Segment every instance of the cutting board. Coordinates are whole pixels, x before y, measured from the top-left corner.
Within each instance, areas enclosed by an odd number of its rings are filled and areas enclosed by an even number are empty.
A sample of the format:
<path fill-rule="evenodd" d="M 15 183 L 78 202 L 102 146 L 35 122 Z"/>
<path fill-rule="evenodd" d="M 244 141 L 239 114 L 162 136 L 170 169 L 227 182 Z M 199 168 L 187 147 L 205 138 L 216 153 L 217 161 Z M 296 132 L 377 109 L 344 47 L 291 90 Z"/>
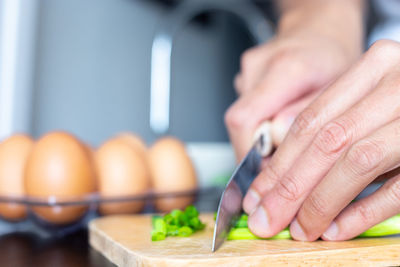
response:
<path fill-rule="evenodd" d="M 90 245 L 102 253 L 111 261 L 119 266 L 155 266 L 159 267 L 170 266 L 178 267 L 185 266 L 227 266 L 231 267 L 238 266 L 286 266 L 290 265 L 299 266 L 400 266 L 400 237 L 372 238 L 361 238 L 349 241 L 339 242 L 316 241 L 312 242 L 301 242 L 290 240 L 254 240 L 226 241 L 215 253 L 211 253 L 211 243 L 214 223 L 212 214 L 205 214 L 200 218 L 207 223 L 206 229 L 187 238 L 169 237 L 163 241 L 152 242 L 150 238 L 151 227 L 151 216 L 139 215 L 124 215 L 104 217 L 93 220 L 89 223 Z"/>

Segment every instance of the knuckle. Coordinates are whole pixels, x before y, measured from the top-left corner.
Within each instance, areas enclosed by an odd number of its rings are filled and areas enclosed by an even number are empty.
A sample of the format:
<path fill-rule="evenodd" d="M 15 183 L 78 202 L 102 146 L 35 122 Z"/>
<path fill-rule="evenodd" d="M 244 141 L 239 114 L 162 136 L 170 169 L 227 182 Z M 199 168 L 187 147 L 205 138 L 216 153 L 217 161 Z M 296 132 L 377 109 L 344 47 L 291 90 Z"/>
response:
<path fill-rule="evenodd" d="M 253 48 L 246 50 L 241 56 L 240 63 L 242 71 L 244 72 L 253 66 L 254 62 L 258 56 L 258 54 L 255 48 Z"/>
<path fill-rule="evenodd" d="M 288 201 L 292 202 L 296 201 L 300 199 L 302 194 L 302 189 L 303 187 L 300 181 L 293 176 L 287 176 L 283 179 L 279 180 L 277 190 L 277 194 L 284 199 Z"/>
<path fill-rule="evenodd" d="M 282 49 L 274 54 L 269 61 L 271 68 L 274 68 L 278 71 L 285 71 L 285 73 L 295 74 L 296 73 L 302 73 L 306 68 L 307 70 L 306 63 L 299 56 L 297 52 L 289 49 Z"/>
<path fill-rule="evenodd" d="M 378 40 L 371 46 L 367 53 L 367 57 L 374 59 L 377 57 L 380 58 L 392 58 L 394 57 L 399 58 L 400 56 L 400 47 L 399 43 L 396 42 L 391 40 Z"/>
<path fill-rule="evenodd" d="M 361 220 L 362 224 L 367 225 L 371 222 L 376 221 L 377 216 L 374 210 L 371 206 L 364 202 L 360 202 L 355 208 L 355 213 Z"/>
<path fill-rule="evenodd" d="M 240 110 L 237 109 L 235 105 L 232 105 L 225 113 L 224 118 L 225 124 L 226 124 L 228 128 L 235 129 L 240 128 L 243 122 L 243 118 L 242 118 Z"/>
<path fill-rule="evenodd" d="M 325 218 L 328 214 L 327 209 L 328 206 L 329 208 L 329 203 L 323 200 L 325 199 L 321 197 L 315 193 L 312 193 L 306 201 L 303 206 L 304 211 L 313 217 Z"/>
<path fill-rule="evenodd" d="M 317 132 L 318 126 L 317 119 L 318 121 L 317 113 L 315 110 L 310 107 L 308 107 L 298 115 L 293 124 L 290 130 L 290 133 L 298 137 L 304 136 L 313 135 Z"/>
<path fill-rule="evenodd" d="M 331 122 L 324 126 L 321 130 L 317 135 L 315 140 L 315 144 L 318 149 L 325 154 L 329 155 L 338 152 L 344 148 L 349 142 L 350 137 L 346 128 L 344 124 L 337 121 L 335 122 Z"/>
<path fill-rule="evenodd" d="M 349 150 L 345 158 L 345 162 L 349 164 L 350 169 L 352 169 L 356 174 L 360 175 L 364 175 L 374 170 L 384 159 L 384 152 L 381 146 L 376 143 L 372 141 L 360 141 L 352 146 Z"/>
<path fill-rule="evenodd" d="M 264 170 L 268 175 L 268 179 L 275 183 L 276 182 L 278 181 L 281 176 L 282 171 L 279 171 L 276 165 L 271 164 L 267 164 L 266 168 Z"/>

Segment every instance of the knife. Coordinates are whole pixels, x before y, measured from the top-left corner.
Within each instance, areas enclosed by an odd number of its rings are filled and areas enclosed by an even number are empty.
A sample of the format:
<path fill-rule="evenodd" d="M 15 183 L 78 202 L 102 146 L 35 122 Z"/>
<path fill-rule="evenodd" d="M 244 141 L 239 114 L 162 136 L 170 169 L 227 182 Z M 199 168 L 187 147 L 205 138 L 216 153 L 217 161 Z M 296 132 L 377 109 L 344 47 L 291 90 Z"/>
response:
<path fill-rule="evenodd" d="M 255 140 L 253 146 L 235 170 L 228 182 L 223 192 L 219 203 L 214 230 L 212 246 L 212 252 L 215 252 L 222 244 L 225 240 L 230 230 L 241 214 L 242 208 L 242 200 L 254 178 L 259 174 L 262 158 L 268 156 L 272 150 L 272 142 L 270 134 L 270 122 L 263 122 L 255 133 Z"/>

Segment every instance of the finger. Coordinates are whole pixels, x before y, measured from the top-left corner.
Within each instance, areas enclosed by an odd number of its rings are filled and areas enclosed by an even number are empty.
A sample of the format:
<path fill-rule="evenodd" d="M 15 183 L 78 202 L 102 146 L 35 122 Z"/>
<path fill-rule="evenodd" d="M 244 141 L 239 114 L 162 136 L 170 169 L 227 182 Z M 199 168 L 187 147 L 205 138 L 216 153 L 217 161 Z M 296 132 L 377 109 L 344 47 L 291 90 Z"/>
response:
<path fill-rule="evenodd" d="M 239 96 L 243 94 L 243 78 L 241 74 L 239 73 L 235 75 L 234 82 L 234 87 L 236 91 L 236 92 Z"/>
<path fill-rule="evenodd" d="M 238 91 L 242 94 L 250 91 L 254 89 L 261 79 L 266 71 L 266 67 L 268 64 L 269 59 L 273 53 L 274 49 L 274 46 L 272 42 L 269 42 L 264 44 L 257 46 L 247 50 L 242 54 L 241 59 L 241 70 L 240 74 L 241 78 L 241 82 L 236 89 Z"/>
<path fill-rule="evenodd" d="M 270 216 L 279 216 L 282 224 L 289 223 L 295 215 L 303 202 L 318 183 L 323 179 L 330 169 L 335 163 L 342 153 L 345 150 L 353 143 L 369 134 L 397 117 L 398 104 L 400 101 L 400 92 L 393 85 L 393 80 L 399 80 L 400 73 L 394 79 L 390 75 L 381 80 L 375 89 L 361 101 L 337 118 L 333 120 L 324 126 L 301 156 L 277 184 L 275 188 L 266 197 L 265 201 L 270 206 L 268 209 Z M 318 238 L 323 230 L 324 224 L 314 218 L 311 219 L 306 216 L 303 220 L 299 220 L 295 225 L 302 227 L 293 228 L 300 230 L 292 232 L 294 237 L 299 239 L 304 238 L 311 239 Z M 275 201 L 280 201 L 285 203 L 285 215 L 275 214 L 281 211 L 273 206 Z M 313 208 L 321 208 L 316 206 L 315 201 L 308 205 L 314 205 Z M 302 229 L 306 232 L 306 236 L 299 231 Z M 329 216 L 324 216 L 323 219 L 329 220 Z M 313 162 L 313 168 L 310 168 L 310 162 Z M 330 207 L 323 207 L 328 212 Z M 371 179 L 376 178 L 381 172 Z M 342 189 L 342 193 L 347 192 Z"/>
<path fill-rule="evenodd" d="M 253 138 L 254 132 L 260 123 L 269 119 L 289 103 L 309 92 L 313 90 L 317 87 L 312 78 L 308 75 L 306 66 L 300 67 L 298 63 L 289 62 L 286 58 L 270 66 L 268 71 L 255 89 L 244 94 L 229 108 L 225 116 L 225 122 L 227 126 L 230 139 L 235 150 L 237 160 L 240 161 L 251 147 Z"/>
<path fill-rule="evenodd" d="M 336 216 L 369 184 L 379 175 L 397 166 L 400 161 L 400 120 L 398 119 L 388 124 L 352 145 L 340 158 L 326 176 L 307 198 L 304 202 L 297 215 L 296 219 L 291 226 L 291 234 L 295 239 L 312 241 L 321 236 Z"/>
<path fill-rule="evenodd" d="M 271 129 L 271 133 L 273 142 L 276 147 L 280 145 L 298 114 L 312 102 L 320 92 L 319 91 L 308 94 L 307 96 L 303 97 L 299 100 L 291 104 L 286 107 L 275 116 L 272 122 Z"/>
<path fill-rule="evenodd" d="M 368 93 L 373 88 L 375 88 L 381 77 L 397 63 L 397 58 L 400 58 L 400 52 L 394 53 L 394 49 L 384 49 L 387 43 L 380 42 L 372 47 L 363 57 L 360 61 L 334 83 L 326 90 L 304 110 L 300 113 L 291 127 L 283 143 L 279 146 L 268 165 L 267 170 L 259 175 L 252 184 L 245 198 L 246 205 L 244 205 L 246 212 L 255 210 L 261 199 L 260 195 L 265 195 L 265 184 L 270 184 L 281 180 L 284 175 L 294 164 L 297 159 L 303 157 L 304 150 L 309 146 L 322 126 L 328 122 L 341 114 L 352 106 Z M 249 222 L 254 231 L 263 236 L 271 236 L 284 227 L 284 224 L 290 221 L 287 216 L 282 221 L 279 216 L 275 218 L 276 223 L 270 222 L 268 223 L 274 225 L 273 229 L 258 224 L 250 215 Z M 280 195 L 285 194 L 285 190 L 289 192 L 285 195 L 289 195 L 295 194 L 295 198 L 303 192 L 298 180 L 291 179 L 295 181 L 287 186 L 283 183 L 280 183 L 280 189 L 276 191 Z M 335 137 L 336 141 L 333 145 L 339 145 L 343 140 L 338 136 L 341 132 L 340 127 L 334 127 L 330 130 L 328 126 L 323 132 L 325 135 Z M 282 197 L 279 197 L 261 209 L 260 214 L 268 212 L 268 205 L 280 207 Z M 326 168 L 332 161 L 324 162 L 320 159 L 322 169 Z M 304 161 L 303 166 L 315 161 L 313 158 L 311 161 Z M 309 168 L 305 171 L 311 171 L 315 168 Z M 389 59 L 391 60 L 382 60 L 381 58 Z M 268 198 L 274 200 L 274 196 Z M 266 199 L 263 203 L 268 203 Z M 269 219 L 273 220 L 274 216 Z M 314 174 L 318 176 L 318 172 Z M 348 88 L 352 89 L 350 92 Z"/>
<path fill-rule="evenodd" d="M 271 126 L 271 133 L 274 144 L 276 147 L 280 144 L 298 113 L 312 101 L 320 92 L 315 92 L 310 94 L 286 108 L 276 116 Z M 253 186 L 262 189 L 262 194 L 271 189 L 275 185 L 275 181 L 271 180 L 265 181 L 260 179 L 256 179 L 253 184 Z M 246 202 L 254 202 L 255 197 L 257 202 L 259 199 L 259 194 L 254 194 L 246 197 L 243 202 L 243 206 L 245 211 L 250 215 L 252 211 L 247 208 L 250 205 Z M 268 162 L 272 159 L 269 156 L 268 161 L 263 161 L 261 169 L 262 171 L 260 175 L 264 176 L 265 175 L 273 170 L 268 169 Z M 250 195 L 254 192 L 250 191 Z"/>
<path fill-rule="evenodd" d="M 398 166 L 392 170 L 389 171 L 377 177 L 374 181 L 375 182 L 379 183 L 379 182 L 390 179 L 400 174 L 400 167 Z"/>
<path fill-rule="evenodd" d="M 400 211 L 400 174 L 388 181 L 374 193 L 356 202 L 349 205 L 331 224 L 322 237 L 325 240 L 347 240 L 357 236 L 373 226 L 399 213 Z"/>

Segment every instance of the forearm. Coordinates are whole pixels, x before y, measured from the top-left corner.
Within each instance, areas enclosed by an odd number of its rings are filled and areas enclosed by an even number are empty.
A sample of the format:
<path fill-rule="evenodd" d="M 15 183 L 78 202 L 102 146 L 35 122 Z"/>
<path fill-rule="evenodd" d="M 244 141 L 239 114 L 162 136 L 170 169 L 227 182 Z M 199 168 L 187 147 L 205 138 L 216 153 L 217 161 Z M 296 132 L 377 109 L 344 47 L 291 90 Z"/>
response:
<path fill-rule="evenodd" d="M 350 57 L 357 55 L 363 50 L 364 42 L 364 28 L 365 6 L 366 4 L 364 0 L 302 0 L 298 1 L 290 0 L 277 1 L 278 8 L 281 14 L 277 31 L 280 35 L 309 32 L 309 33 L 322 35 L 333 39 L 333 41 L 340 41 Z"/>

